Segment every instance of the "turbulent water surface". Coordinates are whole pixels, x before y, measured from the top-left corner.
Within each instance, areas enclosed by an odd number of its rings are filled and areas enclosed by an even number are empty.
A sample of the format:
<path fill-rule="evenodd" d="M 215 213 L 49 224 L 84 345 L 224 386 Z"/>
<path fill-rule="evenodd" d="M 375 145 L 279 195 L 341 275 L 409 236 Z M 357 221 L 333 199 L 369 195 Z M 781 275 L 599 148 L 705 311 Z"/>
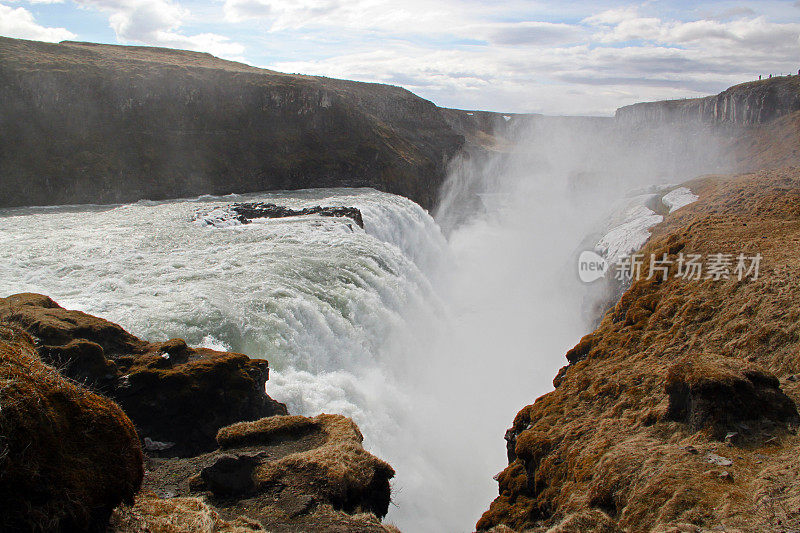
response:
<path fill-rule="evenodd" d="M 117 322 L 137 335 L 150 340 L 183 337 L 191 344 L 236 351 L 269 359 L 272 370 L 267 391 L 297 413 L 337 412 L 353 417 L 365 433 L 368 448 L 390 459 L 404 419 L 412 413 L 408 395 L 400 385 L 419 370 L 420 334 L 441 320 L 444 309 L 432 285 L 438 264 L 447 257 L 445 240 L 432 218 L 416 204 L 404 198 L 366 189 L 307 191 L 132 204 L 112 207 L 87 206 L 15 209 L 0 211 L 0 294 L 28 291 L 46 293 L 65 307 L 82 310 Z M 319 204 L 360 207 L 364 220 L 364 230 L 349 219 L 312 216 L 270 220 L 226 228 L 207 227 L 191 222 L 194 215 L 234 201 L 268 201 L 297 208 Z"/>
<path fill-rule="evenodd" d="M 368 189 L 300 191 L 214 197 L 104 207 L 92 206 L 0 210 L 0 296 L 26 291 L 46 293 L 67 308 L 78 309 L 115 321 L 142 338 L 155 341 L 181 336 L 191 344 L 241 352 L 269 360 L 271 371 L 266 391 L 298 414 L 342 413 L 355 419 L 365 436 L 365 446 L 397 469 L 389 520 L 407 531 L 468 531 L 497 492 L 492 476 L 506 465 L 503 434 L 518 409 L 548 390 L 565 353 L 587 329 L 586 302 L 596 296 L 578 282 L 574 261 L 578 248 L 596 244 L 601 223 L 615 191 L 596 187 L 577 193 L 571 180 L 573 152 L 561 141 L 513 162 L 467 160 L 455 166 L 436 219 L 448 230 L 446 238 L 434 218 L 410 200 Z M 191 222 L 196 215 L 233 202 L 268 201 L 297 209 L 317 205 L 358 207 L 363 215 L 364 229 L 349 219 L 309 216 L 255 221 L 247 225 L 211 227 Z"/>
<path fill-rule="evenodd" d="M 410 530 L 469 529 L 494 492 L 491 475 L 504 465 L 502 432 L 514 411 L 542 385 L 524 387 L 503 402 L 495 396 L 510 383 L 506 372 L 522 372 L 527 381 L 550 374 L 549 369 L 539 371 L 527 323 L 534 315 L 509 313 L 523 305 L 532 309 L 530 285 L 535 279 L 534 265 L 497 264 L 523 236 L 504 233 L 485 220 L 449 244 L 429 214 L 405 198 L 366 189 L 307 191 L 132 204 L 112 207 L 86 206 L 5 210 L 0 215 L 0 294 L 28 291 L 46 293 L 62 305 L 114 320 L 140 337 L 152 340 L 183 337 L 191 344 L 236 351 L 270 360 L 271 370 L 267 391 L 296 413 L 338 412 L 354 418 L 366 436 L 366 446 L 398 469 L 390 520 Z M 267 201 L 298 208 L 317 204 L 355 206 L 363 212 L 364 230 L 348 219 L 313 216 L 258 221 L 252 224 L 217 228 L 190 222 L 195 215 L 234 201 Z M 520 369 L 516 354 L 508 353 L 510 343 L 533 350 L 524 357 L 531 363 Z M 507 294 L 508 275 L 518 281 L 519 295 Z M 490 249 L 474 248 L 475 240 L 489 243 Z"/>

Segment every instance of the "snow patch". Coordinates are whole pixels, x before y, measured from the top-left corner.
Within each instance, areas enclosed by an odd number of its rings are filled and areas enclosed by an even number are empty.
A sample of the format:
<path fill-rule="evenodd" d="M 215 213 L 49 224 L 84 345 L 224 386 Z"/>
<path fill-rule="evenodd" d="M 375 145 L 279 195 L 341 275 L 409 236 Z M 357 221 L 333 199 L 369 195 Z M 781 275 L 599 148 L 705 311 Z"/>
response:
<path fill-rule="evenodd" d="M 230 227 L 242 225 L 239 214 L 227 207 L 218 207 L 206 213 L 197 212 L 192 221 L 194 224 L 202 226 L 225 227 Z"/>
<path fill-rule="evenodd" d="M 662 200 L 663 204 L 669 208 L 669 212 L 671 213 L 698 200 L 700 197 L 692 193 L 691 190 L 685 187 L 680 187 L 675 189 L 663 196 Z"/>
<path fill-rule="evenodd" d="M 663 217 L 643 205 L 637 205 L 629 208 L 625 213 L 624 221 L 607 232 L 598 242 L 595 247 L 606 259 L 609 264 L 617 264 L 622 257 L 641 248 L 650 237 L 650 228 L 663 221 Z"/>

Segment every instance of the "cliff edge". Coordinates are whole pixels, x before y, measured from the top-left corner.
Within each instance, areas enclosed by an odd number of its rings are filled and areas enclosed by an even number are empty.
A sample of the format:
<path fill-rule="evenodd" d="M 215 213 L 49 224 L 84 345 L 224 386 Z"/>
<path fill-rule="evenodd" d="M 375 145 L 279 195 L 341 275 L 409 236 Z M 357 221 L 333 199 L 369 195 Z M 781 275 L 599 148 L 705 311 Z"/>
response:
<path fill-rule="evenodd" d="M 717 95 L 700 98 L 639 103 L 623 107 L 617 110 L 615 116 L 618 121 L 626 125 L 690 122 L 696 122 L 713 125 L 753 126 L 766 124 L 776 119 L 800 110 L 800 75 L 796 76 L 782 76 L 744 83 L 731 87 Z"/>
<path fill-rule="evenodd" d="M 669 260 L 666 280 L 662 270 L 651 272 L 647 259 L 640 275 L 596 329 L 566 354 L 569 363 L 554 380 L 556 388 L 519 412 L 506 435 L 509 466 L 498 475 L 499 495 L 477 524 L 478 531 L 620 532 L 625 531 L 693 532 L 708 531 L 787 531 L 800 529 L 800 471 L 797 403 L 800 399 L 800 285 L 800 168 L 794 167 L 742 175 L 705 177 L 686 184 L 700 199 L 666 216 L 641 253 Z M 716 278 L 704 269 L 699 279 L 677 275 L 681 259 L 699 255 L 707 266 L 719 253 L 727 262 L 727 275 Z M 736 275 L 739 254 L 761 258 L 756 274 L 750 258 L 744 276 Z"/>

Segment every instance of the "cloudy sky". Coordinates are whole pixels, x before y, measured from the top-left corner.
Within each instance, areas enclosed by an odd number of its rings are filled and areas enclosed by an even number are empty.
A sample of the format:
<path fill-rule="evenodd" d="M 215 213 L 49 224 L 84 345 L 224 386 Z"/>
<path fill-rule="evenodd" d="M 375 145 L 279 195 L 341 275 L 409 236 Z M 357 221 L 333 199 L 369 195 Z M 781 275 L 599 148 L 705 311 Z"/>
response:
<path fill-rule="evenodd" d="M 607 115 L 619 106 L 643 100 L 688 97 L 716 93 L 728 86 L 764 75 L 797 72 L 800 67 L 800 0 L 710 1 L 663 0 L 650 2 L 483 0 L 175 0 L 0 0 L 0 35 L 46 41 L 77 40 L 109 43 L 140 44 L 193 49 L 271 69 L 401 85 L 443 106 L 501 111 Z"/>

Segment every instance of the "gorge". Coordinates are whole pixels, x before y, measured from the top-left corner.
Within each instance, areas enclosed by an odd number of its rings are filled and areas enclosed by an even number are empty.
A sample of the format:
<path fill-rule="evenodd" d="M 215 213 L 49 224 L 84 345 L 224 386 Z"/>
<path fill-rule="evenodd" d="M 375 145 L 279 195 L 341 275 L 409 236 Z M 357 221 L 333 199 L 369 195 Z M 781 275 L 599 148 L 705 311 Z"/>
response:
<path fill-rule="evenodd" d="M 619 110 L 616 118 L 550 117 L 442 109 L 400 88 L 276 73 L 190 52 L 76 43 L 46 44 L 0 38 L 0 122 L 0 202 L 0 296 L 37 292 L 52 297 L 15 297 L 0 306 L 0 321 L 25 330 L 32 339 L 2 338 L 118 402 L 131 420 L 117 421 L 127 436 L 134 425 L 147 453 L 145 489 L 134 504 L 111 517 L 121 532 L 163 507 L 219 514 L 215 531 L 244 516 L 250 530 L 309 527 L 377 531 L 394 526 L 407 531 L 546 531 L 608 531 L 702 527 L 758 527 L 751 507 L 780 492 L 796 508 L 793 485 L 797 389 L 794 264 L 797 186 L 798 123 L 796 76 L 745 84 L 704 100 L 641 104 Z M 640 208 L 664 222 L 645 226 L 646 253 L 761 251 L 766 256 L 764 276 L 757 284 L 642 281 L 627 286 L 581 283 L 576 271 L 577 253 L 595 247 Z M 236 361 L 232 374 L 218 374 L 225 387 L 169 432 L 164 421 L 192 407 L 191 394 L 137 381 L 217 362 Z M 77 310 L 120 324 L 123 349 L 81 330 L 61 339 L 20 310 L 27 304 L 72 324 Z M 787 409 L 764 420 L 722 404 L 698 384 L 707 373 L 712 389 L 756 391 L 743 400 L 778 398 Z M 700 198 L 671 212 L 665 197 L 681 183 Z M 692 393 L 706 401 L 708 417 L 682 412 L 675 398 Z M 234 504 L 220 503 L 232 484 L 215 482 L 228 468 L 245 484 Z M 712 454 L 734 460 L 727 477 L 704 460 Z M 69 374 L 81 365 L 75 354 L 88 353 L 94 371 Z M 344 456 L 341 479 L 323 458 Z M 737 177 L 692 177 L 773 168 Z M 203 379 L 174 377 L 195 392 Z M 269 400 L 249 401 L 265 381 Z M 131 407 L 131 385 L 148 408 Z M 188 426 L 196 431 L 186 446 L 180 441 Z M 231 212 L 249 222 L 228 224 Z M 723 424 L 705 434 L 714 416 Z M 743 444 L 724 439 L 734 431 Z"/>

